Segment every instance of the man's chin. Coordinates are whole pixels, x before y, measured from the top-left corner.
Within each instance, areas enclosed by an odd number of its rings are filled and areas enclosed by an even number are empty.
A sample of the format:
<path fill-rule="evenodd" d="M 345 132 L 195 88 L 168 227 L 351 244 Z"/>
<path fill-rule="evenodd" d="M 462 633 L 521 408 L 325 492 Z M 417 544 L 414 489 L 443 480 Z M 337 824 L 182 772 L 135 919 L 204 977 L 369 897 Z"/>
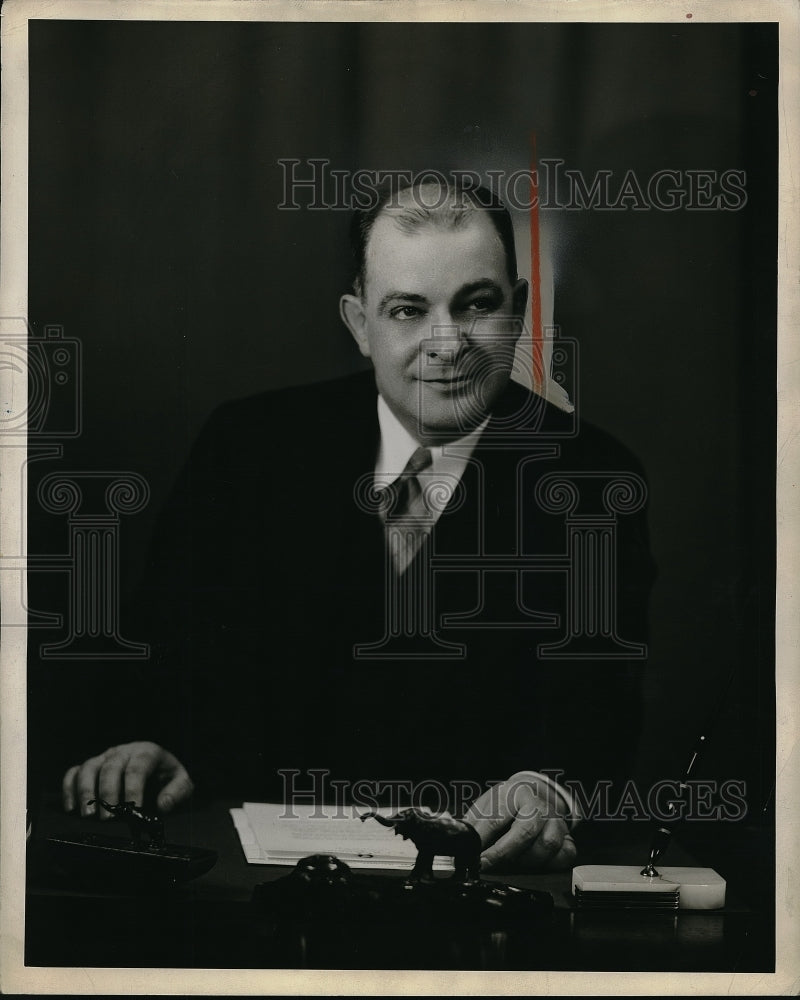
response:
<path fill-rule="evenodd" d="M 422 415 L 422 419 L 418 423 L 418 439 L 425 443 L 444 443 L 461 438 L 469 434 L 482 424 L 489 415 L 489 411 L 483 407 L 462 405 L 457 407 L 448 408 L 443 412 L 428 412 Z"/>
<path fill-rule="evenodd" d="M 419 430 L 421 436 L 429 440 L 437 439 L 441 441 L 454 440 L 469 434 L 482 424 L 490 414 L 507 379 L 486 381 L 478 393 L 475 386 L 447 385 L 443 387 L 429 383 L 423 386 L 419 409 Z"/>

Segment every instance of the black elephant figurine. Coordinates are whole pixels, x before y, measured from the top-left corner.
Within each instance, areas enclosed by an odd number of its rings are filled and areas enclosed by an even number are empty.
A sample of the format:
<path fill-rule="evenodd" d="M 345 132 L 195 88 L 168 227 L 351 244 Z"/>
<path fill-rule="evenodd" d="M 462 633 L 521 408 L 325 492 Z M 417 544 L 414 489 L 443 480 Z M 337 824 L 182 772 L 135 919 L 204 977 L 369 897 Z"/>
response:
<path fill-rule="evenodd" d="M 454 881 L 467 883 L 480 881 L 480 871 L 482 843 L 479 834 L 468 822 L 455 819 L 448 814 L 435 814 L 423 809 L 411 807 L 402 810 L 390 817 L 384 817 L 373 810 L 360 816 L 362 822 L 369 818 L 375 818 L 381 825 L 392 828 L 405 839 L 410 839 L 419 851 L 409 880 L 416 881 L 422 879 L 429 880 L 433 878 L 432 869 L 433 861 L 436 856 L 453 857 L 455 866 Z"/>

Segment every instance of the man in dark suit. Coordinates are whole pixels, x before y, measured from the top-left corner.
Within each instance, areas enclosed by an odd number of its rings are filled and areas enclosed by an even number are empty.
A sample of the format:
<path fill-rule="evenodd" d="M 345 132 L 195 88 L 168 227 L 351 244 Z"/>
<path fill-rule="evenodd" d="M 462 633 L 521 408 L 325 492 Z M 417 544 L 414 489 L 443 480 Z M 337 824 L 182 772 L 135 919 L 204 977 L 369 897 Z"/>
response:
<path fill-rule="evenodd" d="M 575 860 L 571 830 L 581 809 L 567 778 L 587 789 L 624 775 L 635 739 L 647 596 L 652 574 L 644 516 L 644 488 L 635 460 L 612 438 L 564 413 L 509 379 L 527 299 L 527 283 L 517 276 L 512 225 L 506 209 L 487 191 L 427 183 L 392 192 L 353 223 L 356 285 L 341 301 L 341 316 L 375 371 L 323 384 L 265 394 L 219 408 L 203 431 L 160 523 L 143 595 L 156 649 L 137 736 L 69 769 L 64 778 L 64 806 L 90 812 L 89 798 L 142 800 L 148 782 L 164 812 L 199 788 L 266 799 L 296 794 L 319 781 L 354 802 L 404 789 L 438 794 L 434 806 L 452 806 L 455 788 L 484 841 L 485 866 L 562 867 Z M 626 493 L 631 515 L 617 518 L 613 491 Z"/>

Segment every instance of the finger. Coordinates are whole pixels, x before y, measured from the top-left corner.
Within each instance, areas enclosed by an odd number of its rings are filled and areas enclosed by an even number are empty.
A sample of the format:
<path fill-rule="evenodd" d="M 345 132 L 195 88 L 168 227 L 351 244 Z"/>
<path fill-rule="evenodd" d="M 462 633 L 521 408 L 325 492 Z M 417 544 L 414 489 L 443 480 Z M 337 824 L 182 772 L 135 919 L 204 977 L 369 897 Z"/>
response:
<path fill-rule="evenodd" d="M 508 864 L 514 861 L 524 852 L 530 849 L 532 845 L 539 837 L 542 831 L 549 821 L 540 816 L 534 816 L 523 820 L 516 820 L 510 825 L 509 829 L 498 838 L 495 843 L 482 854 L 482 869 L 488 869 Z M 554 853 L 556 848 L 550 853 Z"/>
<path fill-rule="evenodd" d="M 538 869 L 546 868 L 562 849 L 568 833 L 567 824 L 561 819 L 551 818 L 546 821 L 539 835 L 526 852 L 528 863 Z"/>
<path fill-rule="evenodd" d="M 176 765 L 173 776 L 164 787 L 157 798 L 157 807 L 160 811 L 169 812 L 177 805 L 191 796 L 194 790 L 194 785 L 187 771 L 174 757 Z"/>
<path fill-rule="evenodd" d="M 532 844 L 529 850 L 524 852 L 517 858 L 516 865 L 520 870 L 533 871 L 554 871 L 572 867 L 577 857 L 577 848 L 571 835 L 567 832 L 563 834 L 563 838 L 557 850 L 549 856 L 545 856 L 542 846 L 536 843 Z"/>
<path fill-rule="evenodd" d="M 79 767 L 75 781 L 75 786 L 78 804 L 80 808 L 81 815 L 86 817 L 94 815 L 97 811 L 96 803 L 89 805 L 89 800 L 98 799 L 97 784 L 98 773 L 105 759 L 105 753 L 87 760 Z"/>
<path fill-rule="evenodd" d="M 564 839 L 562 846 L 558 853 L 546 863 L 545 869 L 551 871 L 560 871 L 574 867 L 577 857 L 577 848 L 573 839 L 568 833 Z"/>
<path fill-rule="evenodd" d="M 110 804 L 120 804 L 124 801 L 123 794 L 123 772 L 128 758 L 116 749 L 114 752 L 107 751 L 105 759 L 98 772 L 97 779 L 98 797 Z M 109 820 L 113 815 L 102 807 L 98 811 L 100 820 Z"/>
<path fill-rule="evenodd" d="M 503 793 L 503 784 L 494 786 L 486 791 L 472 803 L 464 816 L 464 820 L 474 827 L 478 833 L 484 846 L 492 844 L 511 823 L 514 815 L 508 809 L 507 795 Z"/>
<path fill-rule="evenodd" d="M 131 752 L 125 766 L 123 778 L 125 801 L 132 801 L 141 808 L 144 803 L 144 792 L 147 781 L 159 765 L 162 752 L 155 744 L 143 744 Z"/>
<path fill-rule="evenodd" d="M 517 860 L 515 867 L 522 871 L 559 871 L 574 867 L 577 856 L 577 848 L 571 836 L 567 834 L 558 852 L 543 863 L 539 854 L 535 852 L 530 855 L 523 853 Z"/>
<path fill-rule="evenodd" d="M 563 849 L 568 857 L 571 849 L 564 846 L 569 835 L 565 822 L 560 819 L 546 819 L 538 833 L 520 848 L 518 844 L 512 844 L 507 852 L 502 855 L 500 860 L 493 861 L 495 866 L 513 863 L 516 868 L 537 871 L 548 869 Z M 492 850 L 505 847 L 499 840 Z M 572 846 L 574 852 L 574 842 Z"/>
<path fill-rule="evenodd" d="M 76 806 L 75 780 L 80 767 L 76 765 L 69 768 L 62 779 L 62 801 L 63 809 L 67 812 L 72 812 Z"/>

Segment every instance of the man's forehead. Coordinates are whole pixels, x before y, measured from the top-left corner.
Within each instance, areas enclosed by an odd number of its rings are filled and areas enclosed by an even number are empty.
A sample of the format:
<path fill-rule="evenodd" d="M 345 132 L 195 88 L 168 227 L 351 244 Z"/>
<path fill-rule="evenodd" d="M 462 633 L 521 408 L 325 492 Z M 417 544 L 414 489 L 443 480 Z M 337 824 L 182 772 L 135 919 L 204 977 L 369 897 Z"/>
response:
<path fill-rule="evenodd" d="M 471 211 L 454 225 L 426 219 L 410 230 L 398 220 L 396 211 L 387 208 L 375 221 L 367 243 L 365 257 L 365 277 L 368 282 L 392 277 L 399 270 L 415 270 L 422 267 L 433 276 L 448 257 L 452 269 L 446 273 L 456 279 L 455 269 L 467 279 L 469 270 L 479 265 L 481 270 L 501 278 L 505 276 L 505 252 L 499 235 L 487 213 L 482 210 Z"/>

